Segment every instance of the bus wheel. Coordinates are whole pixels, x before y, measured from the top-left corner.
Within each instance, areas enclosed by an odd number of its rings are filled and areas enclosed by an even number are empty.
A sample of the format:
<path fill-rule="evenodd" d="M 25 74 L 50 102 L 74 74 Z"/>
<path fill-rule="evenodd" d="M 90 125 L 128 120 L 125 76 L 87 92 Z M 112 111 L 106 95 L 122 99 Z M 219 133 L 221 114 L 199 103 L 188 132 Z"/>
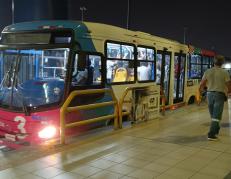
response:
<path fill-rule="evenodd" d="M 188 102 L 189 106 L 191 104 L 194 104 L 195 100 L 195 96 L 191 96 Z"/>

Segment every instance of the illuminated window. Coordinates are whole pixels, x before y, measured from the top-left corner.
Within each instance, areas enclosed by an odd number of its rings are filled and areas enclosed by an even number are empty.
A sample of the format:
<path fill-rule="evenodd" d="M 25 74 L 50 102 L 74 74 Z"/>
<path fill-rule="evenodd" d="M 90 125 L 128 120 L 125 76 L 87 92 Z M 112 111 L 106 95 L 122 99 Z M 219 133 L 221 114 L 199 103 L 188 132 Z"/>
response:
<path fill-rule="evenodd" d="M 101 56 L 97 55 L 80 54 L 76 54 L 72 76 L 72 85 L 75 86 L 84 86 L 101 85 L 102 80 L 101 67 Z"/>
<path fill-rule="evenodd" d="M 122 83 L 133 82 L 134 80 L 134 49 L 135 49 L 134 45 L 115 43 L 108 42 L 106 45 L 107 52 L 106 71 L 107 83 Z"/>
<path fill-rule="evenodd" d="M 203 56 L 202 59 L 202 77 L 204 73 L 207 69 L 208 69 L 212 67 L 212 61 L 210 57 L 208 56 Z"/>
<path fill-rule="evenodd" d="M 188 78 L 191 79 L 201 79 L 205 71 L 213 66 L 213 58 L 208 56 L 197 55 L 193 54 L 194 55 L 190 55 L 188 66 Z"/>
<path fill-rule="evenodd" d="M 42 55 L 43 58 L 41 62 L 41 66 L 40 73 L 43 78 L 64 78 L 66 71 L 65 67 L 67 62 L 67 51 L 62 49 L 52 49 L 50 50 L 44 50 L 43 54 Z"/>
<path fill-rule="evenodd" d="M 137 77 L 139 82 L 148 81 L 155 81 L 155 62 L 154 64 L 155 51 L 154 49 L 145 47 L 140 47 L 140 45 L 137 49 L 138 53 L 138 58 L 137 56 L 138 61 L 137 68 Z"/>
<path fill-rule="evenodd" d="M 201 55 L 191 55 L 189 61 L 189 74 L 188 72 L 189 78 L 196 79 L 200 79 L 202 74 L 201 67 L 201 62 L 202 58 Z"/>

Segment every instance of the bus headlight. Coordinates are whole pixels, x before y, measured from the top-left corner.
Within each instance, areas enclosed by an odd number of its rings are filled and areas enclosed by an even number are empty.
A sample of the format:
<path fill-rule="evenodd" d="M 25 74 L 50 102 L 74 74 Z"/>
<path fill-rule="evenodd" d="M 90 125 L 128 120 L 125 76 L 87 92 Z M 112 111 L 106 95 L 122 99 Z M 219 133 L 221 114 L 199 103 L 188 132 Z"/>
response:
<path fill-rule="evenodd" d="M 43 139 L 49 139 L 53 138 L 56 134 L 57 131 L 55 127 L 53 126 L 48 126 L 46 127 L 40 131 L 39 130 L 38 136 Z"/>

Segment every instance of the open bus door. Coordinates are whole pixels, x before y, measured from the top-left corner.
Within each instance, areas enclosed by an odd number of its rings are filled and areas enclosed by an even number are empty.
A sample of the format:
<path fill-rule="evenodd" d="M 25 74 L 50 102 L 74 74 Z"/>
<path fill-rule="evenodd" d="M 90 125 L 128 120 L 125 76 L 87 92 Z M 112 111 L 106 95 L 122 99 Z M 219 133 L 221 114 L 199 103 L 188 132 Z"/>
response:
<path fill-rule="evenodd" d="M 171 58 L 171 52 L 170 52 L 166 50 L 160 51 L 162 50 L 158 50 L 157 53 L 157 72 L 156 80 L 157 84 L 160 84 L 162 88 L 166 99 L 165 101 L 165 105 L 168 105 L 169 103 L 169 92 L 170 80 L 170 76 Z"/>
<path fill-rule="evenodd" d="M 177 103 L 183 102 L 184 94 L 185 75 L 185 68 L 186 54 L 184 54 L 181 52 L 179 53 L 175 53 L 174 58 L 174 90 L 173 95 L 174 99 L 173 100 L 174 104 Z"/>

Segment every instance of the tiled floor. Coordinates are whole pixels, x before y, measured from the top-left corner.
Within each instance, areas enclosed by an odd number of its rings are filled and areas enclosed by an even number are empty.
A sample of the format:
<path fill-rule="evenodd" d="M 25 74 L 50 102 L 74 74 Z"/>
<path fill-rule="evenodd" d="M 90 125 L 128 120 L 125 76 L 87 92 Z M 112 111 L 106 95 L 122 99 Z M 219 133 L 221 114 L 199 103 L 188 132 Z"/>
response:
<path fill-rule="evenodd" d="M 20 160 L 20 156 L 25 155 L 22 151 L 12 157 L 8 154 L 5 156 L 1 154 L 1 168 L 6 168 L 0 172 L 0 179 L 80 179 L 84 178 L 95 179 L 131 179 L 135 178 L 148 179 L 182 179 L 186 178 L 199 179 L 212 179 L 231 178 L 231 122 L 228 118 L 228 112 L 226 108 L 224 112 L 220 137 L 219 141 L 207 141 L 206 135 L 210 121 L 206 105 L 198 106 L 194 105 L 180 108 L 174 111 L 168 111 L 165 116 L 159 119 L 140 124 L 120 130 L 94 134 L 91 136 L 85 137 L 86 141 L 81 140 L 63 147 L 59 147 L 40 150 L 34 150 L 30 152 Z"/>

